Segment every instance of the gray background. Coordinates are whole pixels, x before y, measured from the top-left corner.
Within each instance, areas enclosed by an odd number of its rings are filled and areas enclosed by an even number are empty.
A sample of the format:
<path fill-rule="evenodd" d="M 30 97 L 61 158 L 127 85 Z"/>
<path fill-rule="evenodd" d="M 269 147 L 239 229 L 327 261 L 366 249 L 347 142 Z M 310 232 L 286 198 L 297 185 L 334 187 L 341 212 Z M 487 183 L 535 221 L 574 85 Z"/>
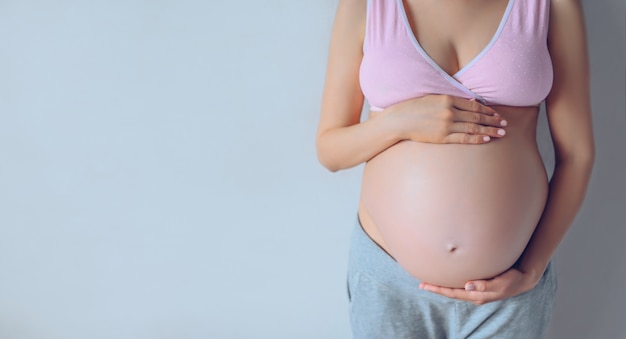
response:
<path fill-rule="evenodd" d="M 230 1 L 168 0 L 26 1 L 0 0 L 0 339 L 252 338 L 349 338 L 345 281 L 348 239 L 355 217 L 362 167 L 332 174 L 317 163 L 314 145 L 329 36 L 337 0 Z M 597 141 L 597 161 L 586 203 L 556 257 L 560 284 L 551 338 L 626 338 L 626 263 L 623 252 L 626 210 L 625 103 L 625 4 L 623 0 L 585 1 L 592 67 L 594 122 Z M 554 163 L 544 119 L 538 136 L 549 169 Z"/>

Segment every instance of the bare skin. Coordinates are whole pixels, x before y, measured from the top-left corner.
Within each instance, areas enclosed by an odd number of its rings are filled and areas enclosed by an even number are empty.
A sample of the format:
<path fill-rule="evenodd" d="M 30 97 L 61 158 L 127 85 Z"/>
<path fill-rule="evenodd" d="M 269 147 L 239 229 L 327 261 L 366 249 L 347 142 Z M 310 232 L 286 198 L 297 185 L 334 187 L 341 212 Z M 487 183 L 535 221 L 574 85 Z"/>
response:
<path fill-rule="evenodd" d="M 463 287 L 468 280 L 494 277 L 510 268 L 522 253 L 542 213 L 548 190 L 547 176 L 536 145 L 536 124 L 538 113 L 538 107 L 513 108 L 505 106 L 493 106 L 509 124 L 506 136 L 482 145 L 440 145 L 406 140 L 396 144 L 368 161 L 364 168 L 359 215 L 364 230 L 407 271 L 420 280 L 448 287 Z M 462 192 L 479 192 L 470 196 Z"/>
<path fill-rule="evenodd" d="M 454 144 L 458 147 L 490 147 L 532 153 L 534 147 L 528 143 L 523 146 L 506 140 L 517 138 L 523 140 L 535 126 L 524 119 L 537 119 L 533 112 L 518 112 L 519 108 L 500 107 L 493 109 L 465 99 L 438 95 L 416 98 L 387 108 L 379 117 L 360 122 L 363 97 L 358 81 L 358 71 L 362 54 L 366 0 L 340 0 L 332 37 L 317 140 L 318 158 L 329 170 L 335 171 L 371 161 L 379 154 L 383 159 L 388 149 L 401 142 L 423 143 L 414 150 L 418 152 L 429 144 Z M 439 294 L 480 304 L 513 296 L 532 289 L 538 282 L 555 250 L 571 224 L 583 200 L 594 158 L 586 45 L 580 2 L 575 0 L 551 0 L 549 46 L 553 63 L 555 81 L 546 102 L 547 113 L 557 161 L 546 201 L 535 228 L 523 252 L 515 264 L 493 278 L 466 281 L 463 288 L 441 287 L 426 281 L 421 287 Z M 404 3 L 415 32 L 425 50 L 448 73 L 454 73 L 475 56 L 492 36 L 505 5 L 505 1 L 453 1 L 431 2 L 420 0 L 409 0 Z M 376 226 L 362 202 L 359 213 L 368 234 L 383 246 L 387 246 L 376 232 Z M 455 195 L 471 199 L 480 199 L 480 188 L 455 186 Z M 484 152 L 477 149 L 475 163 L 489 168 L 489 159 L 478 155 Z M 534 192 L 540 198 L 544 191 L 536 187 Z M 508 135 L 502 136 L 497 133 L 499 129 L 506 129 Z M 424 32 L 438 32 L 437 36 L 430 36 Z M 510 120 L 504 127 L 502 120 Z M 501 184 L 493 181 L 493 188 Z M 478 277 L 487 273 L 477 272 Z M 459 144 L 481 144 L 472 146 Z"/>

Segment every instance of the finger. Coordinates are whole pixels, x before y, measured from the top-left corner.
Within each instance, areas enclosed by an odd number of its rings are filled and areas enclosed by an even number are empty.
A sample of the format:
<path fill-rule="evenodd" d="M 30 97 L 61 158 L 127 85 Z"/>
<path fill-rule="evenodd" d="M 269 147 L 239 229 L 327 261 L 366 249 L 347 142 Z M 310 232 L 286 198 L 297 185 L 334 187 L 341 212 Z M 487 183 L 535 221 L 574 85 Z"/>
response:
<path fill-rule="evenodd" d="M 464 285 L 466 291 L 481 292 L 483 292 L 492 291 L 488 288 L 489 282 L 483 280 L 481 281 L 471 281 L 465 284 L 465 287 Z"/>
<path fill-rule="evenodd" d="M 490 302 L 502 299 L 506 297 L 500 293 L 494 292 L 489 292 L 467 291 L 461 288 L 449 288 L 431 285 L 426 285 L 421 289 L 450 298 L 459 300 L 468 301 L 473 303 L 477 305 L 483 305 Z"/>
<path fill-rule="evenodd" d="M 488 143 L 491 139 L 491 137 L 486 135 L 471 134 L 463 133 L 452 133 L 444 138 L 444 143 L 455 144 L 483 144 Z"/>
<path fill-rule="evenodd" d="M 467 122 L 486 126 L 499 127 L 504 127 L 508 125 L 508 122 L 504 119 L 498 116 L 493 116 L 480 113 L 473 112 L 456 109 L 455 108 L 453 122 Z"/>
<path fill-rule="evenodd" d="M 453 133 L 462 133 L 476 135 L 486 135 L 492 137 L 501 137 L 506 135 L 506 131 L 501 128 L 490 127 L 468 122 L 455 122 L 450 125 L 450 131 Z"/>
<path fill-rule="evenodd" d="M 427 291 L 445 296 L 451 298 L 459 299 L 463 300 L 472 301 L 470 298 L 470 292 L 464 290 L 459 288 L 450 288 L 433 285 L 427 284 L 422 284 L 421 288 Z"/>
<path fill-rule="evenodd" d="M 475 100 L 470 100 L 459 97 L 453 96 L 452 99 L 452 103 L 454 107 L 467 111 L 477 112 L 490 115 L 496 115 L 497 113 L 493 108 L 483 105 L 479 102 Z"/>
<path fill-rule="evenodd" d="M 497 296 L 482 292 L 467 291 L 461 288 L 449 288 L 426 284 L 422 284 L 421 288 L 430 292 L 438 294 L 446 297 L 455 299 L 465 301 L 471 302 L 478 305 L 481 305 L 494 300 L 497 300 Z"/>

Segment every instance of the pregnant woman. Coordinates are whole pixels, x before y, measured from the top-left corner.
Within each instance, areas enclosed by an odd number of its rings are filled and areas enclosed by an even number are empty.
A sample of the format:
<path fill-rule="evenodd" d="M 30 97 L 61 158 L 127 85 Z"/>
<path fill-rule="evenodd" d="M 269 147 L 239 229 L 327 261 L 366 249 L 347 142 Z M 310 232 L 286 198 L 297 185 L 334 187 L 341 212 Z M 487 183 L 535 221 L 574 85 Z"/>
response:
<path fill-rule="evenodd" d="M 355 338 L 543 338 L 549 322 L 557 283 L 550 259 L 572 222 L 583 200 L 594 158 L 585 31 L 580 1 L 568 0 L 339 0 L 331 42 L 317 141 L 318 160 L 332 172 L 365 163 L 360 201 L 351 246 L 348 273 L 348 287 L 352 328 Z M 544 101 L 557 162 L 549 181 L 536 144 L 536 127 L 540 104 Z M 370 105 L 367 119 L 360 119 L 365 97 Z"/>

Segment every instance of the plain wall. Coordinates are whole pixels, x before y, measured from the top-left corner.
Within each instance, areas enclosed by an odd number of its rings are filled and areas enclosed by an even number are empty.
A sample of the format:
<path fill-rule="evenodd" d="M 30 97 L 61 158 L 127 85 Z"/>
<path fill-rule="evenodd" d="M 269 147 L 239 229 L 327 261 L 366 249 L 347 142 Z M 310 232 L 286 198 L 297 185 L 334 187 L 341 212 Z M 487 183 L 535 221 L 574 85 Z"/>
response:
<path fill-rule="evenodd" d="M 317 162 L 314 139 L 317 125 L 329 37 L 337 0 L 227 1 L 171 0 L 21 1 L 0 1 L 0 339 L 183 339 L 200 338 L 233 339 L 349 338 L 345 273 L 349 237 L 356 213 L 362 166 L 332 174 Z M 556 257 L 560 285 L 551 338 L 626 338 L 626 264 L 622 250 L 626 232 L 626 142 L 624 1 L 585 1 L 592 70 L 592 92 L 598 157 L 585 204 Z M 548 167 L 554 164 L 549 137 L 543 118 L 538 139 Z"/>

